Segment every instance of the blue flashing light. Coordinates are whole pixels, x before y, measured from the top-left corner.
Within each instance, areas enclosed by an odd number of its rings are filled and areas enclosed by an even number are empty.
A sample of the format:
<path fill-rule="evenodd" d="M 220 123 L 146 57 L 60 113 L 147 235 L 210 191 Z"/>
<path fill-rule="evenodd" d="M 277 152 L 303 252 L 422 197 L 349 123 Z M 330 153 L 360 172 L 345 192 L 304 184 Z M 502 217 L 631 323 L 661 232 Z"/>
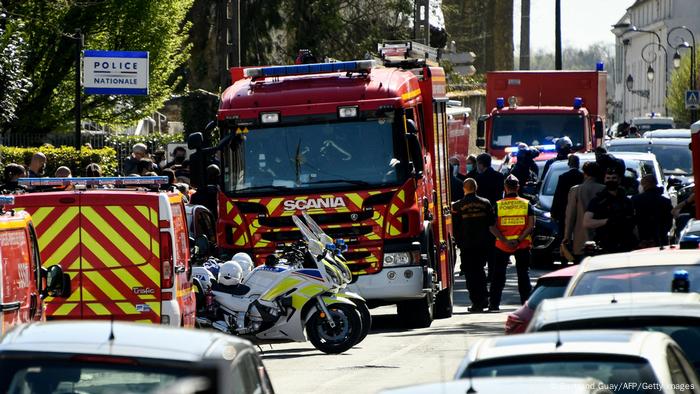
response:
<path fill-rule="evenodd" d="M 496 100 L 496 106 L 498 109 L 502 109 L 504 107 L 505 103 L 505 99 L 502 97 L 498 97 Z"/>
<path fill-rule="evenodd" d="M 103 186 L 107 185 L 118 186 L 156 185 L 168 183 L 168 177 L 164 176 L 147 176 L 143 177 L 85 177 L 47 178 L 18 178 L 18 184 L 30 187 L 43 186 L 64 186 L 72 185 Z"/>
<path fill-rule="evenodd" d="M 575 97 L 574 100 L 573 107 L 576 109 L 578 109 L 582 107 L 583 103 L 583 99 L 580 97 Z"/>
<path fill-rule="evenodd" d="M 13 196 L 2 195 L 1 197 L 0 195 L 0 206 L 5 205 L 14 205 L 15 200 Z"/>
<path fill-rule="evenodd" d="M 604 63 L 602 61 L 598 61 L 596 64 L 596 71 L 604 71 Z"/>
<path fill-rule="evenodd" d="M 277 77 L 282 76 L 328 73 L 343 72 L 369 72 L 376 63 L 372 60 L 359 60 L 355 61 L 351 61 L 328 63 L 321 63 L 307 64 L 250 68 L 244 70 L 244 76 L 252 78 Z"/>
<path fill-rule="evenodd" d="M 330 251 L 335 251 L 336 249 L 336 245 L 333 243 L 326 243 L 325 248 Z"/>
<path fill-rule="evenodd" d="M 684 270 L 676 270 L 675 272 L 674 270 L 673 279 L 676 280 L 687 280 L 689 279 L 689 275 L 688 271 Z"/>
<path fill-rule="evenodd" d="M 555 144 L 547 144 L 549 145 L 544 145 L 536 146 L 537 149 L 542 152 L 543 151 L 547 152 L 548 151 L 555 151 L 556 149 L 556 148 Z"/>

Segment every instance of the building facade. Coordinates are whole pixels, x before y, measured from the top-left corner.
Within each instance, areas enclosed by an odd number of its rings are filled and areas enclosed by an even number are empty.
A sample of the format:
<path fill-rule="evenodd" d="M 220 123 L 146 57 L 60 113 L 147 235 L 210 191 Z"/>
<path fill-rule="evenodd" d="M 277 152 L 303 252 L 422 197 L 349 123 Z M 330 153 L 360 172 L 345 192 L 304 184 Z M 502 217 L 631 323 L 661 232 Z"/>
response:
<path fill-rule="evenodd" d="M 635 0 L 612 30 L 616 37 L 615 63 L 613 69 L 614 94 L 611 117 L 613 122 L 630 121 L 633 117 L 646 115 L 653 112 L 664 116 L 669 115 L 666 108 L 666 93 L 673 67 L 673 57 L 676 51 L 668 43 L 668 32 L 676 26 L 687 26 L 700 40 L 700 0 Z M 677 29 L 670 38 L 673 45 L 677 45 L 680 35 L 690 42 L 689 34 Z M 681 56 L 689 56 L 689 49 L 680 49 Z M 658 46 L 662 45 L 666 52 Z"/>

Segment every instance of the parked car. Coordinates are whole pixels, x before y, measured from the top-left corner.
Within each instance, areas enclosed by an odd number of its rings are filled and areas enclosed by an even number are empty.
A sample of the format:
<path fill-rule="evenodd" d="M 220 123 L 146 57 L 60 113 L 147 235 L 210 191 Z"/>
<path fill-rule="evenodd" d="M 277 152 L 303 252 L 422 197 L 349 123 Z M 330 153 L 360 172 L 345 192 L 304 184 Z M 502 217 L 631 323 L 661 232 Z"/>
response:
<path fill-rule="evenodd" d="M 446 382 L 409 386 L 381 391 L 380 394 L 431 394 L 435 393 L 446 394 L 462 394 L 467 393 L 490 394 L 515 393 L 522 394 L 612 394 L 612 392 L 606 389 L 603 383 L 598 380 L 591 378 L 549 377 L 529 376 L 527 377 L 490 377 L 467 379 L 460 379 Z"/>
<path fill-rule="evenodd" d="M 559 247 L 561 240 L 557 224 L 551 217 L 551 208 L 555 191 L 560 175 L 569 170 L 567 161 L 557 161 L 551 165 L 541 184 L 534 208 L 536 223 L 533 233 L 533 239 L 532 262 L 534 267 L 550 268 L 552 262 L 559 259 Z M 616 156 L 624 161 L 627 169 L 622 183 L 629 195 L 639 193 L 639 184 L 641 177 L 651 172 L 661 174 L 660 168 L 651 154 L 630 153 L 628 154 L 616 154 Z M 595 161 L 595 155 L 591 153 L 579 154 L 581 168 L 585 162 Z"/>
<path fill-rule="evenodd" d="M 606 254 L 587 258 L 581 265 L 579 269 L 571 279 L 564 295 L 566 297 L 593 294 L 619 294 L 633 292 L 666 292 L 670 291 L 675 271 L 687 270 L 690 287 L 690 291 L 700 292 L 700 253 L 696 250 L 680 250 L 674 247 L 661 250 L 657 248 L 652 248 L 623 253 Z"/>
<path fill-rule="evenodd" d="M 680 232 L 679 236 L 678 243 L 682 245 L 688 243 L 700 244 L 700 220 L 690 219 Z"/>
<path fill-rule="evenodd" d="M 690 129 L 659 129 L 657 130 L 648 131 L 643 134 L 643 138 L 690 138 L 691 136 Z"/>
<path fill-rule="evenodd" d="M 692 156 L 692 152 L 689 146 L 691 138 L 647 138 L 619 139 L 606 142 L 607 150 L 615 155 L 619 152 L 640 152 L 653 153 L 660 166 L 661 172 L 666 179 L 669 185 L 678 186 L 686 185 L 693 181 Z"/>
<path fill-rule="evenodd" d="M 661 129 L 670 129 L 675 128 L 674 118 L 670 117 L 657 116 L 657 115 L 653 113 L 643 117 L 636 117 L 632 119 L 631 126 L 637 127 L 640 133 L 644 133 L 648 131 L 656 130 Z"/>
<path fill-rule="evenodd" d="M 121 393 L 132 392 L 171 393 L 273 393 L 273 388 L 260 357 L 250 342 L 233 336 L 207 331 L 120 322 L 78 321 L 63 321 L 16 326 L 0 340 L 0 393 Z"/>
<path fill-rule="evenodd" d="M 598 330 L 578 331 L 570 331 L 533 333 L 514 336 L 495 337 L 482 339 L 472 346 L 457 371 L 455 379 L 490 377 L 556 376 L 563 377 L 588 377 L 596 379 L 611 387 L 616 387 L 615 393 L 677 393 L 676 388 L 681 386 L 688 391 L 697 389 L 700 384 L 693 368 L 680 348 L 668 335 L 658 332 Z"/>
<path fill-rule="evenodd" d="M 578 265 L 574 265 L 548 273 L 538 278 L 536 285 L 526 302 L 519 308 L 508 315 L 505 325 L 505 334 L 515 334 L 525 332 L 531 319 L 541 302 L 548 299 L 562 297 L 571 278 L 578 269 Z"/>
<path fill-rule="evenodd" d="M 700 301 L 700 294 L 696 293 L 642 293 L 602 294 L 544 300 L 537 310 L 527 329 L 528 332 L 534 332 L 568 330 L 613 329 L 652 331 L 662 332 L 673 338 L 683 351 L 697 372 L 700 372 Z"/>

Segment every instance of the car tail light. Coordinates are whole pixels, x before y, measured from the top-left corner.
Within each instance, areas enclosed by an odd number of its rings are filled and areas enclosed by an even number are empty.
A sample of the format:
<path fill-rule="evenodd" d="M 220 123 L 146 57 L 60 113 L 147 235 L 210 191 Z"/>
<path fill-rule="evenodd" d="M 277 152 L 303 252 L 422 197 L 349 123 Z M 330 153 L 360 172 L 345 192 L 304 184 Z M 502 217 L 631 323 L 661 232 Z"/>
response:
<path fill-rule="evenodd" d="M 505 334 L 509 334 L 522 333 L 524 330 L 524 326 L 525 322 L 520 319 L 515 315 L 509 314 L 506 321 L 505 326 Z"/>
<path fill-rule="evenodd" d="M 161 284 L 161 289 L 170 289 L 173 285 L 173 267 L 172 244 L 172 240 L 170 234 L 167 232 L 161 232 L 160 241 L 161 270 L 162 277 Z"/>

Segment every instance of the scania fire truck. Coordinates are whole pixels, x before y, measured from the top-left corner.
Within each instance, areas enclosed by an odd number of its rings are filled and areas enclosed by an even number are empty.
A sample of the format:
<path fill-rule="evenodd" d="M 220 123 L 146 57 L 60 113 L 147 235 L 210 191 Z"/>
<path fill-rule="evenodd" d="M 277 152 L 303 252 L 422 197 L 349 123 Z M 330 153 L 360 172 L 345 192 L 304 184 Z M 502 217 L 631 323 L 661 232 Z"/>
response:
<path fill-rule="evenodd" d="M 489 113 L 480 117 L 477 126 L 477 146 L 481 147 L 495 157 L 501 158 L 514 149 L 521 142 L 548 152 L 539 156 L 536 160 L 545 160 L 554 155 L 554 141 L 558 138 L 567 136 L 573 141 L 573 149 L 579 151 L 587 151 L 602 143 L 606 110 L 606 83 L 607 73 L 600 66 L 597 71 L 499 71 L 487 73 L 487 106 L 495 106 Z"/>
<path fill-rule="evenodd" d="M 451 229 L 448 151 L 448 121 L 445 72 L 429 60 L 412 58 L 418 48 L 413 42 L 379 44 L 384 64 L 366 60 L 251 68 L 232 68 L 233 84 L 223 93 L 217 118 L 221 137 L 219 145 L 223 176 L 218 201 L 218 243 L 222 253 L 249 252 L 258 264 L 282 245 L 299 240 L 301 236 L 291 218 L 305 209 L 332 237 L 345 239 L 350 249 L 344 254 L 354 275 L 351 290 L 360 294 L 373 306 L 395 304 L 401 320 L 413 327 L 430 326 L 433 317 L 451 317 L 454 257 Z M 188 141 L 191 148 L 202 150 L 202 134 L 193 134 Z M 464 157 L 468 146 L 453 147 L 453 155 Z M 454 122 L 465 131 L 467 121 Z"/>

